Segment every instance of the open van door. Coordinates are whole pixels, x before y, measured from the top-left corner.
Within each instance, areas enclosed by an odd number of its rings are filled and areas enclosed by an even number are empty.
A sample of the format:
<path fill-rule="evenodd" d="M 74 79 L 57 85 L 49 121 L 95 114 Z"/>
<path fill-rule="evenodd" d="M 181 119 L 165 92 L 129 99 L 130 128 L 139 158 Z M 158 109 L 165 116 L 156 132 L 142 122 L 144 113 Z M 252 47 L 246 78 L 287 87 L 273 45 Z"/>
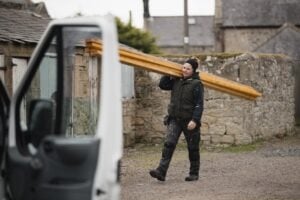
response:
<path fill-rule="evenodd" d="M 10 99 L 7 92 L 5 87 L 3 84 L 1 78 L 0 81 L 0 166 L 2 166 L 4 157 L 6 150 L 7 146 L 6 144 L 6 140 L 8 132 L 8 125 L 7 127 L 8 121 L 8 115 L 9 109 Z M 2 197 L 4 196 L 4 192 L 3 185 L 4 183 L 2 178 L 0 176 L 0 197 Z"/>
<path fill-rule="evenodd" d="M 27 71 L 11 101 L 9 117 L 8 144 L 5 166 L 5 189 L 9 199 L 20 200 L 73 200 L 118 199 L 120 191 L 119 184 L 119 164 L 122 153 L 122 120 L 121 87 L 121 69 L 118 56 L 118 45 L 114 18 L 109 15 L 102 18 L 88 17 L 58 20 L 52 22 L 47 29 L 33 54 Z M 94 40 L 101 41 L 103 46 L 101 54 L 92 52 L 87 42 Z"/>
<path fill-rule="evenodd" d="M 0 166 L 3 166 L 3 164 L 7 147 L 8 123 L 9 109 L 10 99 L 8 95 L 8 93 L 1 79 L 0 80 Z M 4 180 L 2 176 L 0 176 L 0 198 L 4 199 L 5 193 L 4 187 L 5 183 Z"/>

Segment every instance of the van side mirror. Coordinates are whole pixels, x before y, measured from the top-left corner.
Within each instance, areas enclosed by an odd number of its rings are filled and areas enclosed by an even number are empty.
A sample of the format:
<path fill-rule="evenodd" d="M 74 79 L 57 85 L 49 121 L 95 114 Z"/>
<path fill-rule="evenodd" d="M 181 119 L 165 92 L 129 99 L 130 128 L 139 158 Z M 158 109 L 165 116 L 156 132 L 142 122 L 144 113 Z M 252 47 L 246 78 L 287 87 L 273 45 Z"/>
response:
<path fill-rule="evenodd" d="M 48 135 L 53 134 L 54 126 L 54 104 L 51 100 L 41 99 L 38 99 L 30 101 L 29 109 L 28 124 L 28 132 L 30 135 L 30 141 L 36 148 L 40 144 L 41 140 Z"/>

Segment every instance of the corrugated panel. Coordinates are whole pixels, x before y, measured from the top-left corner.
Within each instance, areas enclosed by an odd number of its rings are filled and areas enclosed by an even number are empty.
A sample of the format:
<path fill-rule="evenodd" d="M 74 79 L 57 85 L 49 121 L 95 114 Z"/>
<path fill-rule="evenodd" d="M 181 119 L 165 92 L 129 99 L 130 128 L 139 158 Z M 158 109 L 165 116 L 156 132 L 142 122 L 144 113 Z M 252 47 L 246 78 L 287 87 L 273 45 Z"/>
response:
<path fill-rule="evenodd" d="M 122 64 L 122 70 L 121 68 L 122 78 L 122 97 L 127 99 L 130 98 L 134 97 L 135 92 L 134 89 L 134 68 L 129 66 L 125 64 Z"/>

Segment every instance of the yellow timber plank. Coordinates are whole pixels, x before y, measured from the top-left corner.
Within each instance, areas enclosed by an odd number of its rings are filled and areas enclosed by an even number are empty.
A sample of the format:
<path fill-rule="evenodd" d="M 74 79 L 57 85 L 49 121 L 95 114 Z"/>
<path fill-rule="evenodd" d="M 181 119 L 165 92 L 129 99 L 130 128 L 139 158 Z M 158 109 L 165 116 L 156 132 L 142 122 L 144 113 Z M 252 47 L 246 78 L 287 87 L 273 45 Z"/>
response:
<path fill-rule="evenodd" d="M 138 51 L 120 46 L 119 49 L 120 62 L 136 67 L 155 72 L 162 74 L 178 77 L 182 76 L 181 68 L 180 64 L 159 58 L 152 55 L 142 53 Z M 209 88 L 223 92 L 250 100 L 254 100 L 262 95 L 262 94 L 257 91 L 253 88 L 249 86 L 236 82 L 202 71 L 198 74 L 200 74 L 200 78 L 204 86 Z M 94 40 L 90 40 L 86 42 L 87 44 L 87 52 L 91 53 L 91 55 L 98 55 L 102 54 L 102 43 L 98 41 Z"/>

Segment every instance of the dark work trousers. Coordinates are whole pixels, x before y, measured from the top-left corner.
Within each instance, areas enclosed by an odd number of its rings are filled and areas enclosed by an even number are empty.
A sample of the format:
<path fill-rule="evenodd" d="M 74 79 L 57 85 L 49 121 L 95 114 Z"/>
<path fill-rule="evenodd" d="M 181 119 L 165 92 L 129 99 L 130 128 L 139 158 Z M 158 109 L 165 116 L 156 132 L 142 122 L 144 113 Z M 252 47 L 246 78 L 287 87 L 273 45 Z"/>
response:
<path fill-rule="evenodd" d="M 199 147 L 200 139 L 200 127 L 198 123 L 196 127 L 196 128 L 192 130 L 187 130 L 187 126 L 189 122 L 190 121 L 184 120 L 170 119 L 169 123 L 167 127 L 167 134 L 162 153 L 162 157 L 159 165 L 158 170 L 162 172 L 165 177 L 170 163 L 179 138 L 183 131 L 187 144 L 190 163 L 190 175 L 199 175 L 200 159 Z"/>

